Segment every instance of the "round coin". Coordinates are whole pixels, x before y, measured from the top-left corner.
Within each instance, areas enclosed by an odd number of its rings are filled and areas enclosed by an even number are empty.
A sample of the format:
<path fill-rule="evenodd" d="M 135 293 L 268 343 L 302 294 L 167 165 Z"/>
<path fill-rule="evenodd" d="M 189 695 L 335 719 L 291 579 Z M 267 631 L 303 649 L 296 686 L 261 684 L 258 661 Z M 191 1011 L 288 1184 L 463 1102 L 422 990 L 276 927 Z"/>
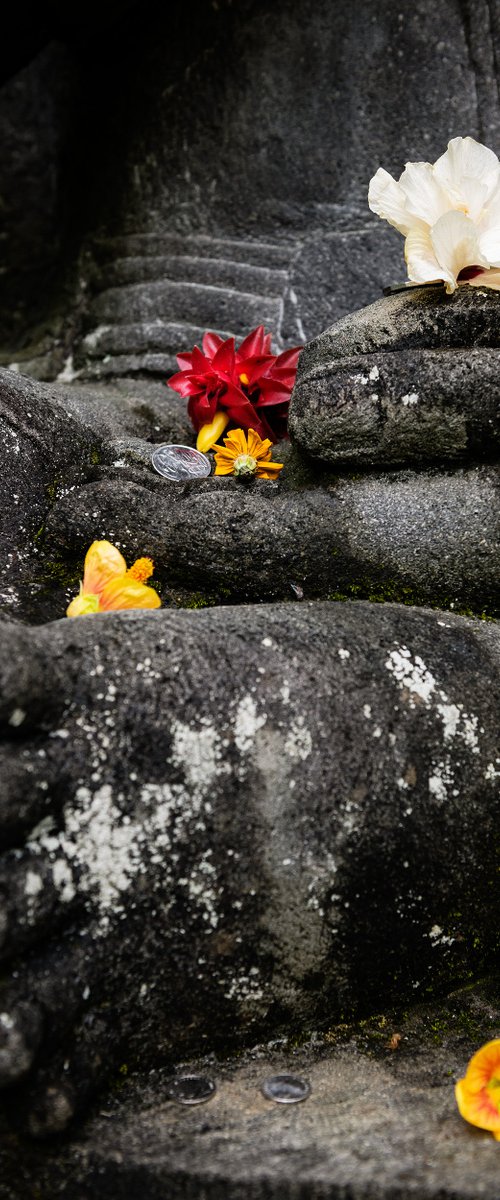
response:
<path fill-rule="evenodd" d="M 184 481 L 197 478 L 205 478 L 211 474 L 211 463 L 207 456 L 193 447 L 173 444 L 165 444 L 156 447 L 152 454 L 152 465 L 160 475 L 171 481 Z"/>
<path fill-rule="evenodd" d="M 185 1075 L 171 1079 L 167 1087 L 167 1098 L 181 1105 L 195 1105 L 203 1103 L 211 1099 L 216 1094 L 216 1084 L 208 1078 L 194 1075 Z"/>
<path fill-rule="evenodd" d="M 268 1099 L 277 1103 L 286 1104 L 298 1103 L 304 1100 L 310 1095 L 311 1089 L 310 1085 L 306 1080 L 290 1075 L 284 1074 L 270 1077 L 264 1081 L 261 1088 L 262 1094 Z"/>

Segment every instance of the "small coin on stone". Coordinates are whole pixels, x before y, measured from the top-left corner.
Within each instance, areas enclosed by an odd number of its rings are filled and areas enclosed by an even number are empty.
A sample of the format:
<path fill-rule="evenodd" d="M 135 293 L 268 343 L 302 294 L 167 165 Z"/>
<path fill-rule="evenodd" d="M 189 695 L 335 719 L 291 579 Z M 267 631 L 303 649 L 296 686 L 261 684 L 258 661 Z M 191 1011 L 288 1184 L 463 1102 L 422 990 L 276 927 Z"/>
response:
<path fill-rule="evenodd" d="M 171 481 L 183 481 L 198 478 L 205 478 L 211 474 L 211 464 L 208 457 L 193 447 L 173 444 L 165 444 L 156 447 L 152 454 L 152 465 L 159 474 Z"/>
<path fill-rule="evenodd" d="M 286 1074 L 272 1076 L 266 1079 L 262 1085 L 261 1090 L 265 1098 L 269 1099 L 277 1103 L 288 1104 L 298 1103 L 304 1100 L 310 1095 L 311 1089 L 310 1085 L 305 1079 Z"/>
<path fill-rule="evenodd" d="M 209 1078 L 193 1075 L 185 1075 L 171 1079 L 167 1087 L 167 1098 L 181 1105 L 195 1105 L 203 1103 L 211 1099 L 216 1093 L 216 1083 Z"/>

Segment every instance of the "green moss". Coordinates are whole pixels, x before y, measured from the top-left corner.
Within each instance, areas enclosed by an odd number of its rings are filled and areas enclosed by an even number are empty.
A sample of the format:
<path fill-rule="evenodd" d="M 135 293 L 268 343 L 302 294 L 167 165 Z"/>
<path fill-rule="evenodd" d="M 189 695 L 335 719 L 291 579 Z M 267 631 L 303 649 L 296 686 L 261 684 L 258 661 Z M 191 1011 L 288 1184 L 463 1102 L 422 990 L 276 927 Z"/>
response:
<path fill-rule="evenodd" d="M 193 610 L 219 606 L 232 599 L 233 594 L 230 588 L 226 587 L 220 587 L 216 593 L 210 593 L 169 589 L 169 595 L 174 604 L 179 607 Z"/>
<path fill-rule="evenodd" d="M 58 475 L 55 479 L 46 485 L 46 494 L 48 502 L 51 506 L 56 502 L 58 490 L 62 484 L 62 477 Z"/>
<path fill-rule="evenodd" d="M 42 577 L 44 577 L 48 584 L 55 584 L 65 588 L 78 589 L 79 582 L 81 575 L 81 567 L 73 563 L 67 564 L 60 561 L 45 559 L 42 564 Z"/>
<path fill-rule="evenodd" d="M 456 615 L 493 622 L 498 619 L 496 615 L 485 610 L 480 611 L 459 607 L 453 599 L 443 596 L 439 596 L 432 599 L 400 581 L 382 576 L 366 576 L 354 580 L 341 589 L 328 593 L 326 599 L 330 601 L 366 600 L 376 603 L 395 603 L 417 607 L 424 607 L 450 611 Z M 332 553 L 335 557 L 340 552 L 335 548 Z"/>

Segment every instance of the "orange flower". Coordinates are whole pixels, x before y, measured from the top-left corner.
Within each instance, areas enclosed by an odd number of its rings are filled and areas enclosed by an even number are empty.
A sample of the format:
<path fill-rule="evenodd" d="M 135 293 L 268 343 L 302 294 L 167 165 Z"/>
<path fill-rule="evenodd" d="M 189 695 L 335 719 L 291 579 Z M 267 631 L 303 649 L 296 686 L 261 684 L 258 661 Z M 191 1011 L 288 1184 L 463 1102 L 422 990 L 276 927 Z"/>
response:
<path fill-rule="evenodd" d="M 495 1139 L 500 1141 L 500 1039 L 495 1039 L 485 1044 L 470 1060 L 465 1077 L 457 1082 L 455 1089 L 456 1099 L 461 1116 L 472 1125 L 492 1132 Z"/>
<path fill-rule="evenodd" d="M 224 447 L 218 447 L 215 456 L 216 469 L 214 474 L 221 475 L 233 474 L 240 477 L 254 476 L 267 479 L 274 479 L 282 469 L 283 464 L 271 461 L 271 443 L 269 439 L 262 440 L 256 431 L 250 427 L 248 431 L 248 440 L 242 429 L 232 430 L 224 440 Z"/>
<path fill-rule="evenodd" d="M 161 606 L 161 600 L 154 589 L 145 585 L 145 581 L 150 577 L 153 571 L 153 561 L 148 558 L 139 558 L 128 571 L 126 562 L 119 550 L 108 541 L 94 541 L 87 553 L 85 560 L 83 583 L 80 584 L 80 594 L 70 602 L 66 615 L 72 617 L 91 614 L 104 611 L 135 608 L 153 609 Z"/>

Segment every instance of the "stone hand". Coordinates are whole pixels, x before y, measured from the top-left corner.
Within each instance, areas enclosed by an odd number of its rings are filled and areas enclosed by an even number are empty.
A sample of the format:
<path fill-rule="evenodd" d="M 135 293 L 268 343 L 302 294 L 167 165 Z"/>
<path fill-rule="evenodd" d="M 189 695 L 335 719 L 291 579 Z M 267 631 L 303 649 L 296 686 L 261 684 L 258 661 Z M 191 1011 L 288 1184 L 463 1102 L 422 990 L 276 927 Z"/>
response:
<path fill-rule="evenodd" d="M 0 890 L 4 971 L 0 1009 L 0 1075 L 10 1113 L 36 1136 L 61 1130 L 103 1079 L 112 1080 L 121 1064 L 172 1062 L 196 1050 L 218 1050 L 295 1028 L 309 1028 L 444 987 L 488 963 L 497 926 L 496 833 L 499 812 L 498 669 L 500 646 L 496 626 L 391 606 L 328 603 L 185 612 L 119 613 L 62 621 L 33 631 L 9 620 L 0 625 L 2 685 L 2 770 Z"/>

